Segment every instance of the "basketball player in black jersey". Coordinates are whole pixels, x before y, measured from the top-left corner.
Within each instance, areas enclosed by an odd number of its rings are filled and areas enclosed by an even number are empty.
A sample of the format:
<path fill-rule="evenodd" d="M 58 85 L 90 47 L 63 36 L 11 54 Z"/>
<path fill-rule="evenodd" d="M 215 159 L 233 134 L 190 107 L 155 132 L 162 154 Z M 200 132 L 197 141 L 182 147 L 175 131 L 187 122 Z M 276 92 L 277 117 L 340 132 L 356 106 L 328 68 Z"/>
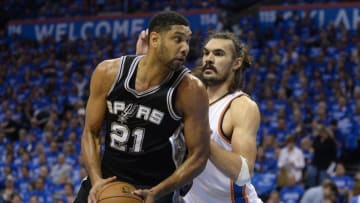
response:
<path fill-rule="evenodd" d="M 135 185 L 138 189 L 135 193 L 143 197 L 146 203 L 175 202 L 177 189 L 189 182 L 204 169 L 209 153 L 209 138 L 210 132 L 208 114 L 208 100 L 206 89 L 198 79 L 190 74 L 188 69 L 183 65 L 189 50 L 189 42 L 191 35 L 188 21 L 182 16 L 174 12 L 163 12 L 153 17 L 149 24 L 148 47 L 148 55 L 140 56 L 123 56 L 116 59 L 106 60 L 97 66 L 91 78 L 90 93 L 86 109 L 86 119 L 81 142 L 82 150 L 82 155 L 89 177 L 85 179 L 74 203 L 91 202 L 96 202 L 95 195 L 105 184 L 115 180 L 125 181 Z M 101 146 L 99 132 L 104 123 L 106 130 L 104 151 L 101 156 Z M 184 158 L 186 150 L 188 155 Z"/>

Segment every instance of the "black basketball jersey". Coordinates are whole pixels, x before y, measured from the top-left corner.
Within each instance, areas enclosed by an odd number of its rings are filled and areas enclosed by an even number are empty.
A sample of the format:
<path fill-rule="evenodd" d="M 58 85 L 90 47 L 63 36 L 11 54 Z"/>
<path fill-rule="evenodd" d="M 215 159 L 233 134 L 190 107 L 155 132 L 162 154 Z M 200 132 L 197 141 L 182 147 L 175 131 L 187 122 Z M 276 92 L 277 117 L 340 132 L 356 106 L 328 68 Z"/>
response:
<path fill-rule="evenodd" d="M 172 174 L 176 168 L 183 160 L 186 149 L 184 139 L 182 132 L 182 117 L 175 112 L 175 98 L 176 88 L 184 76 L 189 70 L 185 67 L 169 73 L 166 79 L 157 86 L 141 92 L 135 91 L 135 82 L 137 69 L 141 56 L 122 56 L 118 74 L 113 86 L 108 93 L 107 100 L 106 127 L 105 149 L 102 161 L 102 171 L 104 177 L 116 176 L 120 180 L 126 181 L 135 185 L 147 186 L 151 187 L 157 184 Z"/>

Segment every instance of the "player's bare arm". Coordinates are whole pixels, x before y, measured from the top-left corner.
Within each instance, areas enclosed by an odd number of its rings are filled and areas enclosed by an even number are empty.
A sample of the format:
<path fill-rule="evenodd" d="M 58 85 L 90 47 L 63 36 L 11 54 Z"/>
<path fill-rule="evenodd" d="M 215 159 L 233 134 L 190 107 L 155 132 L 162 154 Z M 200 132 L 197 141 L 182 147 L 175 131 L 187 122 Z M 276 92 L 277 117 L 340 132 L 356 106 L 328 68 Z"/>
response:
<path fill-rule="evenodd" d="M 240 156 L 244 157 L 247 161 L 249 173 L 253 173 L 254 164 L 256 157 L 256 136 L 260 121 L 260 113 L 256 103 L 246 96 L 242 96 L 233 100 L 229 109 L 226 113 L 224 119 L 222 126 L 225 134 L 232 135 L 231 143 L 232 147 L 232 151 L 227 151 L 220 147 L 215 142 L 211 142 L 210 147 L 211 150 L 210 159 L 216 166 L 220 170 L 235 182 L 239 178 L 239 174 L 242 167 L 242 161 L 240 160 Z"/>
<path fill-rule="evenodd" d="M 81 142 L 82 156 L 84 160 L 85 167 L 89 175 L 91 182 L 93 186 L 100 181 L 105 183 L 115 179 L 113 177 L 107 180 L 103 180 L 101 174 L 100 164 L 101 160 L 100 155 L 100 148 L 101 146 L 99 132 L 102 126 L 105 114 L 106 108 L 106 97 L 109 90 L 115 78 L 119 60 L 108 60 L 99 64 L 94 71 L 91 79 L 90 86 L 90 93 L 86 109 L 85 125 L 82 136 Z M 90 196 L 95 192 L 96 194 L 96 188 L 90 193 L 89 197 Z M 91 197 L 90 201 L 96 201 L 92 199 L 96 197 Z"/>
<path fill-rule="evenodd" d="M 157 196 L 161 196 L 170 192 L 188 183 L 201 172 L 204 168 L 208 159 L 209 153 L 209 149 L 210 131 L 208 115 L 208 98 L 206 90 L 202 83 L 195 77 L 189 74 L 187 74 L 179 86 L 177 93 L 177 100 L 176 105 L 178 112 L 183 115 L 184 123 L 184 134 L 186 143 L 188 150 L 188 156 L 184 163 L 169 177 L 156 186 L 151 189 Z"/>

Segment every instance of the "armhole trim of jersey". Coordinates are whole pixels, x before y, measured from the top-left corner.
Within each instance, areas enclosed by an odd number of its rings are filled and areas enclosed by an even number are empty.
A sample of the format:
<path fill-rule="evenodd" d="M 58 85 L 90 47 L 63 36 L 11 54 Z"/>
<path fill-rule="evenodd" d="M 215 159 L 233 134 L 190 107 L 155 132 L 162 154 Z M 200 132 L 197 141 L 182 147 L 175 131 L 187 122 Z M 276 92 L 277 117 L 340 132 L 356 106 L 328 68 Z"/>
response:
<path fill-rule="evenodd" d="M 233 101 L 234 100 L 243 96 L 247 96 L 248 95 L 244 93 L 240 93 L 240 94 L 235 96 L 229 100 L 225 107 L 222 111 L 219 118 L 218 123 L 218 133 L 227 143 L 231 144 L 231 140 L 232 136 L 230 134 L 230 136 L 224 133 L 223 126 L 223 121 L 226 113 L 230 107 Z"/>
<path fill-rule="evenodd" d="M 182 119 L 182 116 L 178 115 L 175 110 L 173 103 L 172 105 L 172 100 L 174 92 L 176 88 L 182 79 L 185 75 L 185 74 L 189 72 L 189 71 L 187 68 L 183 70 L 182 71 L 178 76 L 174 83 L 173 83 L 169 89 L 168 93 L 167 94 L 167 105 L 170 115 L 174 120 L 178 120 Z"/>
<path fill-rule="evenodd" d="M 125 57 L 127 56 L 123 56 L 121 57 L 120 58 L 120 62 L 117 75 L 112 85 L 107 94 L 108 97 L 112 91 L 121 78 L 123 73 L 123 66 L 125 62 Z"/>

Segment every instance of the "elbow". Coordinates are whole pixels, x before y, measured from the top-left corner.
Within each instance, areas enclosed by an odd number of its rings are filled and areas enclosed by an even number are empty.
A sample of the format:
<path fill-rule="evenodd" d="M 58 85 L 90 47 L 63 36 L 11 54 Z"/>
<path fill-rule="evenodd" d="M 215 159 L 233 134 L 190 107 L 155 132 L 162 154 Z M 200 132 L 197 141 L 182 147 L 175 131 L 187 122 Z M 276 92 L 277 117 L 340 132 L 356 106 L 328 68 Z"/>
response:
<path fill-rule="evenodd" d="M 196 164 L 195 163 L 196 167 L 197 165 L 198 173 L 201 173 L 205 168 L 210 155 L 210 151 L 209 149 L 205 149 L 198 153 L 195 153 L 193 157 L 194 157 L 194 160 Z"/>

